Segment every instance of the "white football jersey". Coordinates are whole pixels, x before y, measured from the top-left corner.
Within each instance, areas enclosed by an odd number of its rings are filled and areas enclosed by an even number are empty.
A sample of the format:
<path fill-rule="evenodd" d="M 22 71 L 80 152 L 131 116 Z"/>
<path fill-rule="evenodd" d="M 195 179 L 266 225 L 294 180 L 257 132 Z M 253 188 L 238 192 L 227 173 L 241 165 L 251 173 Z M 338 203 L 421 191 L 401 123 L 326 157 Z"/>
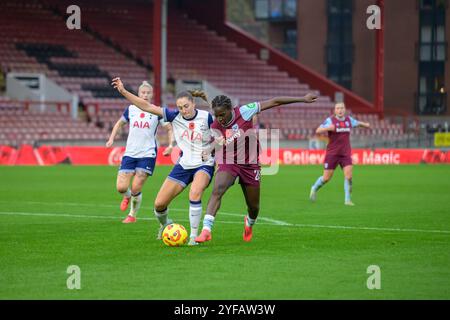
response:
<path fill-rule="evenodd" d="M 126 149 L 124 155 L 135 158 L 143 158 L 148 157 L 155 158 L 157 155 L 157 146 L 156 133 L 159 124 L 166 124 L 159 116 L 143 111 L 134 105 L 130 105 L 124 112 L 122 116 L 122 121 L 129 123 L 129 132 L 127 140 Z"/>
<path fill-rule="evenodd" d="M 213 118 L 209 112 L 202 110 L 196 110 L 196 113 L 194 117 L 190 119 L 186 119 L 180 114 L 178 110 L 173 110 L 163 107 L 164 121 L 171 122 L 176 142 L 182 153 L 178 162 L 184 169 L 193 169 L 205 165 L 214 166 L 214 158 L 210 156 L 207 161 L 202 161 L 202 152 L 210 147 L 212 138 L 211 133 L 210 126 L 213 122 Z"/>

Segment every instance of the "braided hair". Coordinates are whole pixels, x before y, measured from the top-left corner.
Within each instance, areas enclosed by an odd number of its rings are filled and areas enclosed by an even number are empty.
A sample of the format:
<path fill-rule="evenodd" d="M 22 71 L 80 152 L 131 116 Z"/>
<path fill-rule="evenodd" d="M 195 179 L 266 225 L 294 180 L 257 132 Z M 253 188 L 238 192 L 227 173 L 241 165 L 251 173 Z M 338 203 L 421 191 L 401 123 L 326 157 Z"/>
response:
<path fill-rule="evenodd" d="M 229 110 L 232 108 L 232 104 L 231 99 L 227 96 L 223 95 L 219 95 L 214 98 L 212 102 L 212 107 L 213 109 L 217 107 L 223 107 Z"/>

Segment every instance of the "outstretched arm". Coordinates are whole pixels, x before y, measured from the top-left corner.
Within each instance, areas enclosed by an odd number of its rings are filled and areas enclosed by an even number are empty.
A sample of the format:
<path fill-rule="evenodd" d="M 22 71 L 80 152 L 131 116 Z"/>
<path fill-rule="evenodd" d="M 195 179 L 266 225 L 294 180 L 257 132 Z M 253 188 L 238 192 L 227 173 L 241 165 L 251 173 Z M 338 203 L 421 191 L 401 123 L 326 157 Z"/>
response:
<path fill-rule="evenodd" d="M 370 123 L 366 122 L 363 122 L 359 121 L 358 127 L 369 128 L 370 128 Z"/>
<path fill-rule="evenodd" d="M 320 127 L 316 129 L 316 134 L 320 134 L 325 133 L 329 131 L 334 131 L 335 129 L 335 127 L 332 123 L 331 125 L 324 127 L 320 126 Z"/>
<path fill-rule="evenodd" d="M 176 142 L 174 136 L 172 124 L 167 124 L 166 126 L 169 139 L 169 144 L 163 153 L 164 156 L 166 156 L 170 155 Z"/>
<path fill-rule="evenodd" d="M 120 78 L 119 77 L 112 79 L 112 86 L 129 101 L 136 106 L 142 110 L 153 114 L 162 117 L 164 117 L 163 113 L 163 109 L 150 103 L 147 101 L 131 93 L 125 89 L 123 84 Z"/>
<path fill-rule="evenodd" d="M 329 116 L 316 130 L 316 134 L 320 134 L 329 132 L 330 131 L 335 131 L 335 126 L 332 122 L 331 118 Z"/>
<path fill-rule="evenodd" d="M 309 93 L 302 97 L 276 97 L 269 100 L 264 101 L 260 102 L 260 111 L 283 105 L 300 102 L 301 103 L 312 103 L 316 101 L 317 100 L 317 96 Z"/>
<path fill-rule="evenodd" d="M 352 117 L 350 117 L 351 122 L 353 127 L 357 127 L 370 128 L 370 124 L 367 122 L 359 121 L 355 119 Z"/>
<path fill-rule="evenodd" d="M 106 147 L 110 147 L 113 145 L 115 137 L 119 133 L 121 128 L 123 127 L 126 122 L 123 121 L 121 117 L 116 123 L 113 128 L 109 138 L 106 144 Z"/>

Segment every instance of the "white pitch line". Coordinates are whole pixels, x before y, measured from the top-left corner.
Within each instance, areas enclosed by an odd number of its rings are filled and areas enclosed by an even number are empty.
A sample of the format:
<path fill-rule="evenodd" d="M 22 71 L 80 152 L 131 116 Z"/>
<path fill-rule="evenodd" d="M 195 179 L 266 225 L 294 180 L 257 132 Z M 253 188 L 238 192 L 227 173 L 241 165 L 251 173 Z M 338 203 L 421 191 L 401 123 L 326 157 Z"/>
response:
<path fill-rule="evenodd" d="M 112 208 L 116 208 L 119 206 L 115 205 L 97 204 L 77 203 L 67 202 L 68 203 L 62 202 L 50 202 L 28 201 L 22 201 L 21 203 L 27 204 L 48 205 L 74 206 L 77 207 L 91 207 Z M 287 222 L 273 219 L 265 217 L 258 217 L 258 221 L 264 221 L 269 222 L 273 224 L 280 225 L 293 225 Z M 243 214 L 239 214 L 219 211 L 218 214 L 223 215 L 243 217 L 245 216 Z M 170 210 L 180 212 L 188 212 L 188 209 L 170 208 Z M 141 211 L 143 209 L 147 210 L 152 208 L 141 207 Z M 7 201 L 0 201 L 1 202 L 7 203 Z"/>
<path fill-rule="evenodd" d="M 435 230 L 413 229 L 408 229 L 394 228 L 372 227 L 365 227 L 343 226 L 323 225 L 307 224 L 294 224 L 291 226 L 297 227 L 301 227 L 322 228 L 339 229 L 360 230 L 379 231 L 402 232 L 407 232 L 430 233 L 435 233 L 450 234 L 450 230 Z"/>
<path fill-rule="evenodd" d="M 278 225 L 270 223 L 257 223 L 260 224 L 272 226 L 286 226 L 290 227 L 311 228 L 325 228 L 329 229 L 350 230 L 376 231 L 397 232 L 427 233 L 431 233 L 450 234 L 450 230 L 434 230 L 412 229 L 390 228 L 366 227 L 339 226 L 329 225 L 303 224 Z M 33 216 L 44 216 L 76 218 L 97 219 L 101 219 L 116 220 L 120 217 L 112 216 L 81 215 L 76 215 L 61 213 L 44 213 L 22 212 L 13 212 L 9 211 L 1 212 L 0 210 L 0 215 L 10 215 Z M 219 221 L 220 223 L 231 224 L 242 224 L 242 222 L 228 221 Z M 140 217 L 139 220 L 155 220 L 152 218 Z M 182 221 L 189 221 L 186 219 L 176 219 Z"/>
<path fill-rule="evenodd" d="M 0 215 L 8 215 L 15 216 L 13 215 L 26 216 L 32 216 L 55 217 L 79 218 L 93 219 L 97 219 L 116 220 L 120 221 L 121 216 L 107 216 L 89 215 L 69 214 L 63 213 L 59 213 L 25 212 L 0 211 Z M 242 222 L 232 221 L 219 221 L 219 223 L 232 224 L 237 224 L 242 225 Z M 155 221 L 154 218 L 143 217 L 139 217 L 138 220 L 142 220 Z M 175 220 L 179 221 L 188 222 L 188 219 L 177 219 Z M 274 225 L 270 223 L 258 223 L 265 225 Z"/>
<path fill-rule="evenodd" d="M 292 226 L 293 224 L 286 222 L 282 221 L 259 216 L 258 219 L 258 221 L 266 221 L 271 223 L 271 224 L 287 226 Z M 222 215 L 235 216 L 240 217 L 244 217 L 244 215 L 243 214 L 239 214 L 226 212 L 219 211 L 218 214 Z"/>

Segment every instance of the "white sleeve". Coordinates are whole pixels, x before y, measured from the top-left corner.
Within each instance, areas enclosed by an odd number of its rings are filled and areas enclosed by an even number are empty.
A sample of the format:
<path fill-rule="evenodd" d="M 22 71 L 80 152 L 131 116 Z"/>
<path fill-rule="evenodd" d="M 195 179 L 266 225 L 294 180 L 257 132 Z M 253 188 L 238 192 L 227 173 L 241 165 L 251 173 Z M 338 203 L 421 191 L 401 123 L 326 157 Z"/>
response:
<path fill-rule="evenodd" d="M 253 116 L 260 112 L 260 103 L 258 102 L 254 102 L 246 105 L 241 106 L 239 109 L 242 116 L 244 120 L 249 121 L 253 118 Z"/>

